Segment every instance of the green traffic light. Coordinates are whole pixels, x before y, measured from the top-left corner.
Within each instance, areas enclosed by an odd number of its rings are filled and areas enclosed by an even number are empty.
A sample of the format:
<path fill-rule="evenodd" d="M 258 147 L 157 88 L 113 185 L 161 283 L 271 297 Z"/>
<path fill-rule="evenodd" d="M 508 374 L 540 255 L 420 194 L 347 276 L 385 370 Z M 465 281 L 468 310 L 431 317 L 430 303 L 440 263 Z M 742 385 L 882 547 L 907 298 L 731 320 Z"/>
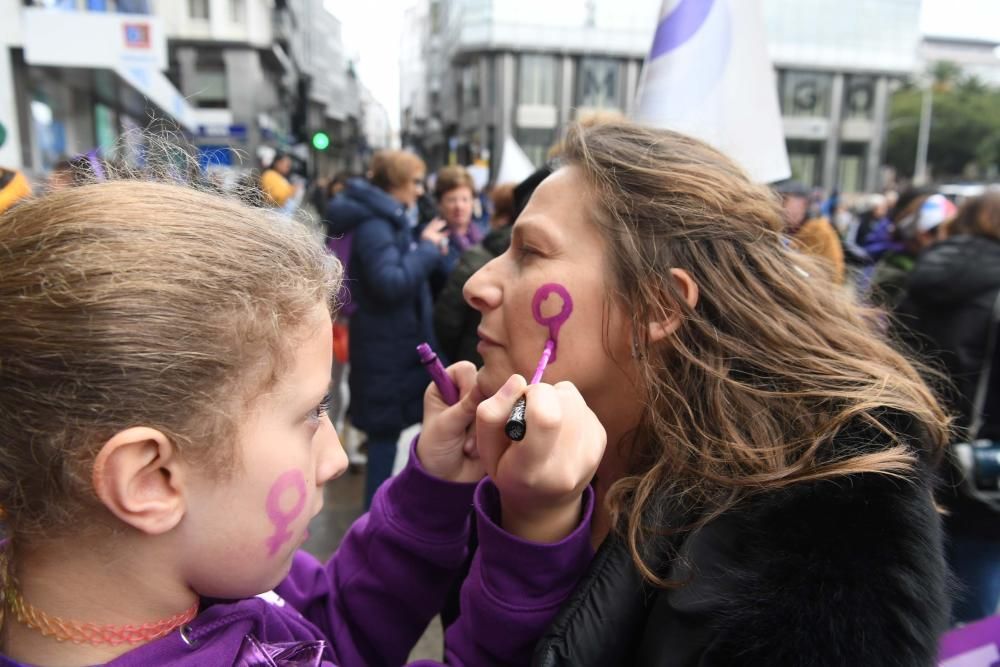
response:
<path fill-rule="evenodd" d="M 322 151 L 327 149 L 330 144 L 330 137 L 324 132 L 315 132 L 312 138 L 312 144 L 315 149 Z"/>

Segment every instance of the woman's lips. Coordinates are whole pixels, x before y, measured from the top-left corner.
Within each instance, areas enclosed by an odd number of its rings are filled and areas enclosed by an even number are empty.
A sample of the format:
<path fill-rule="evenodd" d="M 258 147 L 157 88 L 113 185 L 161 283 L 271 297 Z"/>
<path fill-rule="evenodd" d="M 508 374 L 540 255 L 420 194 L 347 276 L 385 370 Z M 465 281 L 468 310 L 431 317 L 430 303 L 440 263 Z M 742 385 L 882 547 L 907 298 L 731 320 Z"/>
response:
<path fill-rule="evenodd" d="M 477 330 L 477 335 L 480 340 L 480 344 L 483 344 L 495 346 L 501 346 L 498 342 L 489 336 L 484 333 L 481 329 Z"/>

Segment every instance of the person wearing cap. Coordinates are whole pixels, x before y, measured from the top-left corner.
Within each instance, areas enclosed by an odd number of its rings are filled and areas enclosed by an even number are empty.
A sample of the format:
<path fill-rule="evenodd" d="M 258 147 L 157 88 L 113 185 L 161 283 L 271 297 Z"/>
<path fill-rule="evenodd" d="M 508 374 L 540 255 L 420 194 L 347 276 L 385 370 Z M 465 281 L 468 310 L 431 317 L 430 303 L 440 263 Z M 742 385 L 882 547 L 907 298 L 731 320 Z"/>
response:
<path fill-rule="evenodd" d="M 897 307 L 905 294 L 907 279 L 921 253 L 943 237 L 944 225 L 956 214 L 956 207 L 944 195 L 934 194 L 917 197 L 898 213 L 893 228 L 892 237 L 895 243 L 877 262 L 871 281 L 869 299 L 872 304 L 892 311 Z"/>
<path fill-rule="evenodd" d="M 844 253 L 840 238 L 827 218 L 821 217 L 809 218 L 809 189 L 799 181 L 790 180 L 779 183 L 775 189 L 782 197 L 786 229 L 786 233 L 792 238 L 795 245 L 803 252 L 824 259 L 830 267 L 832 280 L 840 285 L 844 282 L 845 266 Z"/>

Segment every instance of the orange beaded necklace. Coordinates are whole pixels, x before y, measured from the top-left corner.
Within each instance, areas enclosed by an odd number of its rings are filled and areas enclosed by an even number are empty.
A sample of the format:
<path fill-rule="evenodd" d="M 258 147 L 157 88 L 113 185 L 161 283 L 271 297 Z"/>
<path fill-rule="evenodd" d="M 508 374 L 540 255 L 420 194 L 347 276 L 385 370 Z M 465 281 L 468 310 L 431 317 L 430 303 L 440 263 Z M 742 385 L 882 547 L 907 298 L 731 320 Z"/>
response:
<path fill-rule="evenodd" d="M 187 610 L 162 620 L 140 624 L 112 625 L 101 625 L 62 619 L 39 610 L 23 599 L 13 577 L 10 573 L 6 549 L 0 552 L 0 577 L 3 587 L 3 607 L 0 611 L 0 627 L 5 622 L 7 610 L 21 624 L 59 642 L 68 641 L 78 644 L 103 645 L 141 644 L 161 638 L 195 618 L 199 605 L 197 601 Z"/>

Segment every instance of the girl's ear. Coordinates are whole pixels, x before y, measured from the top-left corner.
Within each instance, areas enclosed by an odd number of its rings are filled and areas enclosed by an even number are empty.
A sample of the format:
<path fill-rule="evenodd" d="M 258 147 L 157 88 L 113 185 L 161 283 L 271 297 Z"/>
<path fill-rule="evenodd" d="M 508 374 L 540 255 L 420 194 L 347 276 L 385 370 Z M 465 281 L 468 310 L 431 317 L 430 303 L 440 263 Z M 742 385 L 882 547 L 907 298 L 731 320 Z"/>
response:
<path fill-rule="evenodd" d="M 92 476 L 92 483 L 96 494 L 104 506 L 123 522 L 142 532 L 152 535 L 164 534 L 174 528 L 184 515 L 186 507 L 183 490 L 183 467 L 171 440 L 160 431 L 146 427 L 131 427 L 116 434 L 103 445 L 95 460 Z"/>
<path fill-rule="evenodd" d="M 696 307 L 699 299 L 699 287 L 691 275 L 686 270 L 675 268 L 670 270 L 670 278 L 676 291 L 692 310 Z M 682 313 L 680 309 L 675 309 L 666 320 L 650 322 L 649 327 L 649 341 L 654 343 L 664 339 L 678 329 L 682 321 Z"/>

